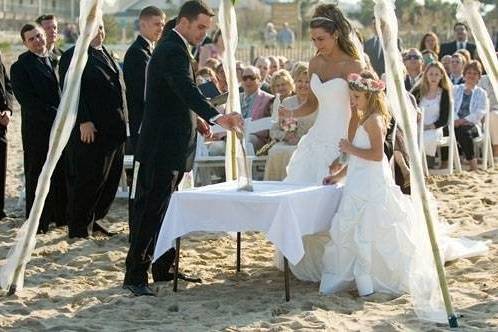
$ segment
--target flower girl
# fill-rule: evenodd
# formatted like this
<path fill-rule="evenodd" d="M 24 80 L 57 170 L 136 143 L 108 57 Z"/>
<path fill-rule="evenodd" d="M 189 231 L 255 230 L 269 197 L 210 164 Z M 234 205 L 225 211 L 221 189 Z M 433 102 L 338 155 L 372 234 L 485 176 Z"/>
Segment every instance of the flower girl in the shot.
<path fill-rule="evenodd" d="M 339 210 L 334 218 L 330 232 L 331 240 L 326 246 L 322 262 L 323 268 L 320 289 L 323 293 L 337 292 L 355 284 L 360 296 L 365 296 L 377 292 L 382 292 L 399 294 L 408 290 L 408 276 L 410 271 L 411 259 L 415 251 L 416 243 L 412 237 L 414 222 L 410 215 L 411 208 L 408 196 L 404 196 L 394 182 L 391 169 L 384 154 L 384 139 L 390 120 L 390 115 L 385 102 L 384 91 L 384 83 L 369 72 L 353 74 L 348 77 L 352 105 L 360 120 L 353 141 L 342 139 L 339 144 L 340 151 L 350 156 L 347 166 L 329 177 L 324 182 L 337 182 L 347 172 L 347 177 Z"/>

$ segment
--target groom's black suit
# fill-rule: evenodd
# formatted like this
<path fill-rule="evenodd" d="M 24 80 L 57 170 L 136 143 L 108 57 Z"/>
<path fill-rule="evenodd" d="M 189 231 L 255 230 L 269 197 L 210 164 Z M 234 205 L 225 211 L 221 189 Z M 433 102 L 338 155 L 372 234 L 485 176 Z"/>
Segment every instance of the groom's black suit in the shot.
<path fill-rule="evenodd" d="M 130 230 L 131 242 L 126 262 L 125 285 L 147 285 L 147 272 L 157 235 L 171 195 L 181 180 L 184 172 L 191 171 L 195 152 L 196 134 L 196 119 L 197 115 L 207 121 L 219 114 L 208 102 L 196 86 L 191 63 L 191 56 L 185 43 L 175 30 L 170 30 L 156 47 L 148 65 L 144 116 L 135 155 L 136 160 L 140 163 L 138 176 L 133 219 Z M 166 275 L 173 262 L 175 250 L 171 249 L 153 265 L 153 276 Z"/>

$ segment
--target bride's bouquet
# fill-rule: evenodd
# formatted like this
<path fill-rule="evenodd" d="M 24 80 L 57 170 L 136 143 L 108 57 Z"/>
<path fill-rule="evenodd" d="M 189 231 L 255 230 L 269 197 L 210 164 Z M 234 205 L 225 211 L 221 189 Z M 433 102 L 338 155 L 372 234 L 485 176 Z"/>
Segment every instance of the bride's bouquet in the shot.
<path fill-rule="evenodd" d="M 281 127 L 284 132 L 289 133 L 293 133 L 297 131 L 298 125 L 297 119 L 292 117 L 289 117 L 282 120 L 281 121 Z"/>

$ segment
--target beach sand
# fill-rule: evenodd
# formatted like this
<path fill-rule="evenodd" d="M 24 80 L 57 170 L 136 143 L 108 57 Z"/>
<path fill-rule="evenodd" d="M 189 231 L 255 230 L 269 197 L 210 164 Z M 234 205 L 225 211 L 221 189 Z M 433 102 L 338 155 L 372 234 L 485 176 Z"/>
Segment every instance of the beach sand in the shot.
<path fill-rule="evenodd" d="M 103 222 L 120 233 L 112 238 L 96 237 L 85 240 L 68 240 L 65 229 L 55 229 L 44 235 L 39 234 L 35 252 L 27 267 L 24 290 L 11 297 L 0 297 L 0 330 L 33 331 L 284 331 L 292 330 L 347 331 L 447 331 L 447 326 L 420 321 L 411 308 L 408 294 L 397 298 L 382 295 L 371 301 L 366 301 L 353 292 L 346 292 L 331 296 L 318 295 L 318 284 L 302 282 L 291 277 L 291 302 L 284 301 L 283 274 L 272 265 L 273 247 L 261 233 L 243 233 L 242 272 L 235 273 L 235 242 L 229 235 L 200 234 L 186 238 L 182 243 L 181 271 L 202 277 L 203 284 L 179 283 L 179 293 L 172 292 L 172 282 L 151 285 L 159 296 L 137 298 L 121 288 L 125 259 L 128 247 L 127 210 L 126 200 L 117 200 Z M 449 222 L 455 225 L 454 235 L 493 241 L 488 256 L 455 261 L 446 265 L 447 276 L 454 307 L 460 316 L 461 331 L 498 331 L 498 169 L 487 172 L 468 173 L 447 177 L 433 177 L 428 180 L 429 186 L 440 203 L 440 214 Z M 16 113 L 9 129 L 8 175 L 6 192 L 8 217 L 0 222 L 0 266 L 12 244 L 17 230 L 24 221 L 24 211 L 15 208 L 22 186 L 23 173 L 19 113 Z"/>

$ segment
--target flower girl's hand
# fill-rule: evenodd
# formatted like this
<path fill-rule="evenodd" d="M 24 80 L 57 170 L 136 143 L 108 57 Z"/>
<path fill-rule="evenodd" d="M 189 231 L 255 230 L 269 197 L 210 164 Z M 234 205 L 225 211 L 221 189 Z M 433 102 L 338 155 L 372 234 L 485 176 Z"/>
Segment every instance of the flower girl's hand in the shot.
<path fill-rule="evenodd" d="M 339 150 L 342 152 L 346 153 L 350 153 L 351 151 L 352 145 L 349 141 L 345 139 L 341 139 L 339 143 Z"/>

